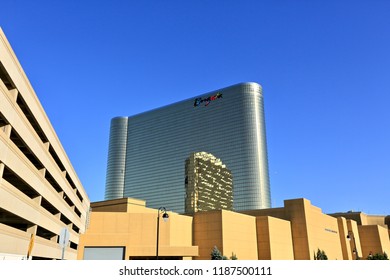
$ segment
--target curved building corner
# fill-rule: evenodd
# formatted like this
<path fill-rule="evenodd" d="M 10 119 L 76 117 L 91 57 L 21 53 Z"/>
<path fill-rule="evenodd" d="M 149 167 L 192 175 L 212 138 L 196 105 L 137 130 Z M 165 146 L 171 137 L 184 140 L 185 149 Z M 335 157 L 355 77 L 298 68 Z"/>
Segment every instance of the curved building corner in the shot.
<path fill-rule="evenodd" d="M 125 179 L 126 157 L 127 137 L 128 117 L 116 117 L 111 120 L 108 156 L 107 169 L 106 184 L 105 193 L 105 199 L 108 200 L 120 198 L 123 198 L 124 182 Z"/>

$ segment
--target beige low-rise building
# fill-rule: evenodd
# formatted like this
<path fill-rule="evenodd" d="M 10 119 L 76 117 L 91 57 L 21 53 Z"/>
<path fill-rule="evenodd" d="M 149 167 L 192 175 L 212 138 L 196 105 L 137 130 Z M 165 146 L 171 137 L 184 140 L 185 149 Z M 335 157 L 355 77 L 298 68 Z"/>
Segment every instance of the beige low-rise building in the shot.
<path fill-rule="evenodd" d="M 348 211 L 344 213 L 342 212 L 330 214 L 330 216 L 347 219 L 349 223 L 354 224 L 354 232 L 358 232 L 354 241 L 354 234 L 351 234 L 351 225 L 348 226 L 349 231 L 346 235 L 348 234 L 353 254 L 352 259 L 361 258 L 366 259 L 369 255 L 382 254 L 386 252 L 389 256 L 390 248 L 390 216 L 382 215 L 371 215 L 361 212 Z"/>
<path fill-rule="evenodd" d="M 198 255 L 198 248 L 192 245 L 192 217 L 181 215 L 171 212 L 167 212 L 169 216 L 166 222 L 161 219 L 156 219 L 162 213 L 158 210 L 145 207 L 145 201 L 127 198 L 91 203 L 92 211 L 90 218 L 90 222 L 86 233 L 81 236 L 80 241 L 78 255 L 78 259 L 125 259 L 129 260 L 152 259 L 156 259 L 157 253 L 157 227 L 159 232 L 159 236 L 158 253 L 159 259 L 189 259 Z"/>
<path fill-rule="evenodd" d="M 18 60 L 2 30 L 0 28 L 0 259 L 59 259 L 63 257 L 67 259 L 76 259 L 80 233 L 84 233 L 89 207 L 89 199 L 58 138 L 48 118 Z M 69 234 L 69 241 L 65 245 L 64 256 L 62 256 L 62 249 L 58 243 L 60 233 L 66 228 Z"/>
<path fill-rule="evenodd" d="M 291 231 L 294 255 L 294 259 L 299 260 L 306 260 L 313 259 L 318 249 L 325 251 L 329 259 L 343 259 L 342 249 L 340 244 L 339 229 L 337 219 L 322 213 L 321 209 L 312 205 L 310 201 L 306 199 L 293 199 L 284 201 L 284 207 L 278 208 L 263 209 L 257 210 L 243 211 L 242 213 L 259 217 L 264 216 L 270 216 L 291 222 Z"/>
<path fill-rule="evenodd" d="M 381 225 L 360 225 L 355 221 L 341 216 L 333 217 L 323 213 L 320 208 L 313 206 L 308 199 L 291 199 L 284 202 L 285 207 L 247 211 L 241 213 L 225 210 L 204 211 L 195 213 L 191 216 L 187 216 L 169 212 L 169 220 L 166 224 L 160 220 L 159 233 L 159 259 L 182 259 L 209 260 L 214 246 L 228 259 L 234 256 L 241 260 L 313 260 L 317 258 L 317 250 L 323 251 L 330 260 L 343 260 L 365 259 L 369 254 L 388 250 L 389 238 L 387 234 L 387 228 Z M 132 199 L 119 199 L 92 203 L 92 211 L 90 224 L 85 234 L 81 235 L 78 259 L 107 258 L 107 251 L 116 248 L 121 248 L 115 258 L 124 259 L 156 259 L 157 216 L 162 213 L 155 209 L 147 208 L 145 201 Z"/>

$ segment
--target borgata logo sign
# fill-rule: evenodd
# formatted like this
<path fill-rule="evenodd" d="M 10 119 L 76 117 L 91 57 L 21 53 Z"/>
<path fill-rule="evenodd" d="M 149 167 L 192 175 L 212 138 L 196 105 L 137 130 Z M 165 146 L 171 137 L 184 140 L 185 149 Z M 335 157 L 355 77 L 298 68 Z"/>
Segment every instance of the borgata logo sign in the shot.
<path fill-rule="evenodd" d="M 220 98 L 222 98 L 222 94 L 220 93 L 215 94 L 217 95 L 210 96 L 206 98 L 196 98 L 194 101 L 194 107 L 200 106 L 201 103 L 205 103 L 205 106 L 207 106 L 211 103 L 210 102 Z"/>

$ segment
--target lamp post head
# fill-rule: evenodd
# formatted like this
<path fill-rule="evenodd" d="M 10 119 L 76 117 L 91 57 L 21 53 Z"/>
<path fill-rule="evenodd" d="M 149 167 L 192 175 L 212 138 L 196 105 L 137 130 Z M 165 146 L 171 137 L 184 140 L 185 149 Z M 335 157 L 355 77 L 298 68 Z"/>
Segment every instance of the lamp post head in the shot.
<path fill-rule="evenodd" d="M 160 212 L 162 213 L 162 217 L 165 223 L 168 220 L 169 216 L 167 212 L 165 207 L 161 207 L 158 209 L 157 224 L 157 232 L 156 249 L 156 258 L 158 261 L 159 257 L 158 251 L 159 249 L 159 227 L 160 221 L 159 223 L 160 217 Z"/>
<path fill-rule="evenodd" d="M 160 211 L 162 214 L 163 212 L 162 217 L 165 223 L 166 222 L 167 222 L 169 218 L 169 216 L 165 207 L 160 207 L 158 210 L 158 219 L 160 215 Z"/>

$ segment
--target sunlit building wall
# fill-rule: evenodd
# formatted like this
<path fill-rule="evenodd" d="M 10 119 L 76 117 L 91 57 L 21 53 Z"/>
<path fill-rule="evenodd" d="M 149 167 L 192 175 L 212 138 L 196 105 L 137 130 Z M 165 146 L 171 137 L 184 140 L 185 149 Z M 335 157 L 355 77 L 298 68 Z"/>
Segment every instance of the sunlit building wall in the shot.
<path fill-rule="evenodd" d="M 146 207 L 146 202 L 138 199 L 124 198 L 92 203 L 92 209 L 91 220 L 85 233 L 81 236 L 78 254 L 78 259 L 126 259 L 137 260 L 156 259 L 157 251 L 156 236 L 159 231 L 159 259 L 177 260 L 181 259 L 210 260 L 214 246 L 228 259 L 235 257 L 241 260 L 313 260 L 317 258 L 316 253 L 320 250 L 326 255 L 329 260 L 348 260 L 367 259 L 370 254 L 374 255 L 378 253 L 389 252 L 390 242 L 387 232 L 387 226 L 377 225 L 357 225 L 356 221 L 341 217 L 333 217 L 322 213 L 321 209 L 313 205 L 306 199 L 290 199 L 284 201 L 284 207 L 246 211 L 242 213 L 226 210 L 199 211 L 190 215 L 182 215 L 169 211 L 169 217 L 165 220 L 156 218 L 162 211 Z"/>
<path fill-rule="evenodd" d="M 66 245 L 64 253 L 64 259 L 76 259 L 80 233 L 84 233 L 89 207 L 89 199 L 50 122 L 19 62 L 4 34 L 0 28 L 0 259 L 21 259 L 25 258 L 40 259 L 62 259 L 62 251 L 58 243 L 60 232 L 66 228 L 69 233 L 69 241 Z"/>

